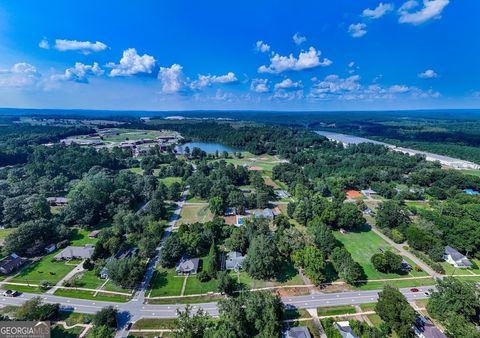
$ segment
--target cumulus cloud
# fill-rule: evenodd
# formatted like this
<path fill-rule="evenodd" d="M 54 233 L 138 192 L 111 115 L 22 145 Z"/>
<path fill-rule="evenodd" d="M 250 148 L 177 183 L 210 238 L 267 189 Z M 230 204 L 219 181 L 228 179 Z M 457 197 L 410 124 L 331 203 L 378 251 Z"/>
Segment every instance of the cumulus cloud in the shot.
<path fill-rule="evenodd" d="M 226 73 L 228 74 L 222 75 L 199 75 L 197 81 L 193 81 L 191 85 L 192 88 L 203 88 L 209 86 L 213 84 L 226 84 L 237 83 L 238 81 L 237 77 L 236 77 L 235 73 L 231 72 Z"/>
<path fill-rule="evenodd" d="M 417 1 L 413 0 L 409 0 L 402 5 L 399 9 L 398 12 L 400 16 L 399 21 L 401 23 L 408 23 L 416 25 L 421 24 L 431 19 L 437 19 L 441 18 L 441 14 L 444 8 L 449 4 L 449 0 L 424 0 L 421 6 Z"/>
<path fill-rule="evenodd" d="M 168 94 L 172 94 L 179 93 L 185 91 L 186 87 L 187 80 L 183 72 L 183 67 L 178 64 L 174 64 L 170 67 L 160 67 L 160 70 L 158 74 L 158 78 L 161 82 L 162 86 L 162 92 Z"/>
<path fill-rule="evenodd" d="M 359 75 L 354 75 L 344 78 L 334 74 L 326 77 L 322 80 L 317 81 L 312 87 L 308 96 L 310 99 L 327 100 L 368 100 L 391 99 L 396 97 L 409 96 L 416 98 L 435 98 L 441 95 L 437 92 L 430 90 L 424 91 L 416 87 L 412 87 L 400 84 L 389 86 L 383 86 L 377 83 L 365 85 L 361 83 L 361 79 Z"/>
<path fill-rule="evenodd" d="M 326 58 L 324 58 L 321 62 L 320 58 L 321 52 L 316 50 L 314 47 L 310 47 L 308 51 L 301 51 L 297 59 L 292 53 L 288 56 L 282 56 L 277 53 L 273 55 L 270 59 L 270 65 L 268 66 L 263 65 L 259 67 L 258 72 L 261 73 L 269 73 L 278 74 L 287 71 L 298 71 L 313 68 L 320 66 L 328 66 L 332 64 L 332 61 Z"/>
<path fill-rule="evenodd" d="M 109 63 L 106 65 L 112 69 L 109 76 L 113 77 L 122 76 L 130 76 L 138 74 L 151 74 L 155 66 L 156 62 L 155 58 L 149 55 L 145 54 L 141 56 L 138 54 L 135 48 L 129 48 L 123 52 L 123 56 L 120 60 L 119 64 Z"/>
<path fill-rule="evenodd" d="M 49 49 L 50 47 L 48 40 L 44 38 L 44 39 L 41 40 L 38 45 L 39 47 L 40 48 L 45 49 Z"/>
<path fill-rule="evenodd" d="M 393 10 L 394 7 L 393 4 L 387 3 L 381 3 L 374 9 L 370 9 L 368 8 L 363 11 L 362 15 L 365 17 L 372 19 L 378 19 L 380 18 L 389 12 Z"/>
<path fill-rule="evenodd" d="M 23 62 L 14 64 L 10 69 L 0 70 L 0 86 L 5 87 L 15 87 L 19 88 L 22 87 L 26 87 L 34 85 L 40 79 L 41 75 L 34 66 L 28 63 Z"/>
<path fill-rule="evenodd" d="M 438 76 L 438 75 L 435 71 L 431 69 L 430 69 L 425 70 L 425 71 L 418 74 L 418 77 L 424 79 L 430 79 L 437 78 Z"/>
<path fill-rule="evenodd" d="M 293 38 L 293 40 L 296 45 L 300 45 L 305 42 L 306 42 L 307 38 L 306 37 L 302 35 L 297 32 L 297 33 L 294 34 L 292 38 Z"/>
<path fill-rule="evenodd" d="M 79 62 L 76 62 L 74 66 L 65 70 L 64 74 L 53 75 L 51 80 L 67 81 L 71 81 L 81 83 L 88 83 L 88 76 L 100 76 L 104 74 L 104 70 L 101 68 L 97 62 L 95 62 L 91 65 L 87 65 Z"/>
<path fill-rule="evenodd" d="M 266 43 L 260 40 L 256 42 L 256 49 L 257 51 L 262 53 L 266 53 L 270 51 L 270 46 Z"/>
<path fill-rule="evenodd" d="M 358 23 L 356 24 L 351 24 L 348 29 L 349 34 L 353 37 L 355 38 L 359 38 L 365 36 L 363 35 L 367 34 L 366 26 L 367 28 L 366 24 L 362 23 Z"/>
<path fill-rule="evenodd" d="M 54 48 L 59 51 L 79 51 L 84 54 L 89 54 L 93 52 L 99 52 L 104 50 L 108 48 L 108 46 L 102 42 L 98 41 L 95 42 L 85 41 L 69 40 L 61 39 L 55 40 L 55 44 Z M 47 43 L 49 42 L 45 39 L 42 41 Z M 45 47 L 45 43 L 43 44 Z"/>
<path fill-rule="evenodd" d="M 295 82 L 293 81 L 289 78 L 287 78 L 280 82 L 276 84 L 275 84 L 274 88 L 277 90 L 281 89 L 288 90 L 300 88 L 303 86 L 301 82 L 302 81 Z"/>
<path fill-rule="evenodd" d="M 270 89 L 268 85 L 268 79 L 253 79 L 251 83 L 250 90 L 251 90 L 258 93 L 265 93 L 270 91 Z"/>

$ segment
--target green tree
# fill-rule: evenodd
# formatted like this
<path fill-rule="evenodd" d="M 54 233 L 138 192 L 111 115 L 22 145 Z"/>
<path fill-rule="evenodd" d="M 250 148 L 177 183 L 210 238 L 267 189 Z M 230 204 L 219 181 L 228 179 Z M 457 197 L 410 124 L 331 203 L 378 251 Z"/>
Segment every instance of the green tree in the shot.
<path fill-rule="evenodd" d="M 59 310 L 59 304 L 43 304 L 40 297 L 36 297 L 27 301 L 18 307 L 15 312 L 15 317 L 17 320 L 28 321 L 43 321 L 51 319 L 57 315 Z"/>
<path fill-rule="evenodd" d="M 94 326 L 88 333 L 87 337 L 90 338 L 110 338 L 114 337 L 115 333 L 115 330 L 109 327 L 104 325 L 99 325 L 101 326 Z"/>
<path fill-rule="evenodd" d="M 174 337 L 181 338 L 198 338 L 205 337 L 208 331 L 212 329 L 214 324 L 213 319 L 202 309 L 198 309 L 196 313 L 193 313 L 192 307 L 188 304 L 183 311 L 178 309 L 177 310 L 177 320 L 176 318 L 177 329 L 174 333 Z"/>
<path fill-rule="evenodd" d="M 244 262 L 245 269 L 250 276 L 257 279 L 269 279 L 276 276 L 280 267 L 280 260 L 278 251 L 273 240 L 266 235 L 260 235 L 253 239 L 251 243 Z"/>
<path fill-rule="evenodd" d="M 411 221 L 409 217 L 408 212 L 398 201 L 389 200 L 382 203 L 379 208 L 376 215 L 376 224 L 380 227 L 394 229 L 392 228 L 403 227 L 409 225 Z"/>
<path fill-rule="evenodd" d="M 112 306 L 108 306 L 101 309 L 101 310 L 96 313 L 93 319 L 93 324 L 97 326 L 105 326 L 111 328 L 116 328 L 118 324 L 117 321 L 118 310 L 117 310 Z"/>
<path fill-rule="evenodd" d="M 305 274 L 315 285 L 319 285 L 326 281 L 326 272 L 325 257 L 323 252 L 317 248 L 312 246 L 306 246 L 304 249 L 293 252 L 293 259 L 297 267 L 303 268 Z"/>
<path fill-rule="evenodd" d="M 358 229 L 365 225 L 366 221 L 362 213 L 355 204 L 351 203 L 343 203 L 338 216 L 338 227 L 346 229 Z"/>
<path fill-rule="evenodd" d="M 175 265 L 181 257 L 184 251 L 184 245 L 180 240 L 177 235 L 170 235 L 164 242 L 160 254 L 159 261 L 161 266 L 168 268 L 175 266 Z"/>
<path fill-rule="evenodd" d="M 210 198 L 209 203 L 209 207 L 211 212 L 215 215 L 219 216 L 224 214 L 225 209 L 224 202 L 221 197 L 217 196 Z"/>
<path fill-rule="evenodd" d="M 213 241 L 210 247 L 210 249 L 206 260 L 204 261 L 206 262 L 204 271 L 206 272 L 211 279 L 216 278 L 217 273 L 218 269 L 218 254 L 216 246 L 214 241 Z"/>
<path fill-rule="evenodd" d="M 308 231 L 312 234 L 315 245 L 321 250 L 325 257 L 329 255 L 337 245 L 337 241 L 334 236 L 332 232 L 318 217 L 309 222 L 309 226 Z"/>
<path fill-rule="evenodd" d="M 397 288 L 388 285 L 379 293 L 379 297 L 374 311 L 381 317 L 391 330 L 395 331 L 399 337 L 406 338 L 415 337 L 415 334 L 412 328 L 415 322 L 416 317 L 415 312 L 408 302 L 405 297 Z"/>
<path fill-rule="evenodd" d="M 228 295 L 232 295 L 234 291 L 235 291 L 237 286 L 236 284 L 236 280 L 232 277 L 228 271 L 222 271 L 217 274 L 217 288 L 219 292 L 224 293 Z"/>

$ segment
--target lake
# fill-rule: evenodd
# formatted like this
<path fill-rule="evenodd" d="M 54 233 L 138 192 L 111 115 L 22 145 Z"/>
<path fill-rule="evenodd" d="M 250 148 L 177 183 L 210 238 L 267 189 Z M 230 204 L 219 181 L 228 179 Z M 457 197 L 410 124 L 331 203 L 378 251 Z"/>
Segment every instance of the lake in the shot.
<path fill-rule="evenodd" d="M 178 152 L 178 153 L 182 154 L 185 148 L 185 147 L 189 147 L 190 151 L 192 151 L 195 147 L 199 148 L 207 153 L 212 154 L 217 152 L 221 153 L 224 151 L 231 153 L 239 150 L 220 144 L 216 143 L 193 142 L 190 142 L 182 145 L 177 146 L 176 148 Z"/>

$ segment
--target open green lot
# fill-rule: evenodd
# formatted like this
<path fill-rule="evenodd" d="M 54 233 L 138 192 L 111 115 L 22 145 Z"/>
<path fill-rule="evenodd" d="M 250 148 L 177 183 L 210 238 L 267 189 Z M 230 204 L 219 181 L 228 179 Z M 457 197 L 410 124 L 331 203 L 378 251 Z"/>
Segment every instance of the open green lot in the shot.
<path fill-rule="evenodd" d="M 10 280 L 12 282 L 22 283 L 39 284 L 43 281 L 46 281 L 52 284 L 55 284 L 59 281 L 72 270 L 75 268 L 75 265 L 66 265 L 69 263 L 62 261 L 56 261 L 52 259 L 58 252 L 58 250 L 44 257 L 38 261 L 32 263 L 23 268 L 15 277 Z"/>
<path fill-rule="evenodd" d="M 318 316 L 330 316 L 347 314 L 351 314 L 356 313 L 356 310 L 354 306 L 350 305 L 345 305 L 341 306 L 323 307 L 321 307 L 317 308 L 317 312 Z"/>
<path fill-rule="evenodd" d="M 3 229 L 0 229 L 0 240 L 3 239 L 8 236 L 8 235 L 14 231 L 14 228 L 7 228 Z"/>
<path fill-rule="evenodd" d="M 82 290 L 68 289 L 59 289 L 55 291 L 54 295 L 68 297 L 72 298 L 85 299 L 102 301 L 123 302 L 128 302 L 131 297 L 126 296 L 122 295 L 105 293 L 99 293 L 94 297 L 95 292 L 86 291 Z"/>
<path fill-rule="evenodd" d="M 186 286 L 184 294 L 186 295 L 203 294 L 211 292 L 217 292 L 217 280 L 213 279 L 207 282 L 200 282 L 196 276 L 194 275 L 188 277 Z"/>
<path fill-rule="evenodd" d="M 155 272 L 150 284 L 150 297 L 176 296 L 180 296 L 184 280 L 184 277 L 178 277 L 174 269 L 160 269 Z"/>
<path fill-rule="evenodd" d="M 384 285 L 389 285 L 398 288 L 414 287 L 427 286 L 431 286 L 435 285 L 435 281 L 431 278 L 422 278 L 420 279 L 400 279 L 388 281 L 380 282 L 369 282 L 354 288 L 354 289 L 359 290 L 378 290 L 383 289 Z"/>
<path fill-rule="evenodd" d="M 446 275 L 459 275 L 472 276 L 475 274 L 480 275 L 480 269 L 479 267 L 480 261 L 475 259 L 471 259 L 471 260 L 473 264 L 472 268 L 465 269 L 463 268 L 456 268 L 452 265 L 446 262 L 442 262 L 440 263 L 444 269 Z"/>
<path fill-rule="evenodd" d="M 175 177 L 171 176 L 173 177 L 169 177 L 161 178 L 160 180 L 161 182 L 168 186 L 170 186 L 174 183 L 182 183 L 182 178 L 180 177 Z"/>
<path fill-rule="evenodd" d="M 274 166 L 281 162 L 278 157 L 265 154 L 261 155 L 254 155 L 250 153 L 246 152 L 242 152 L 243 158 L 232 158 L 224 160 L 228 163 L 231 163 L 237 166 L 241 166 L 256 167 L 261 169 L 263 175 L 267 176 L 271 176 L 271 173 Z"/>
<path fill-rule="evenodd" d="M 183 206 L 181 211 L 179 221 L 178 219 L 177 225 L 185 224 L 189 224 L 198 222 L 202 223 L 210 221 L 213 219 L 213 215 L 210 210 L 208 205 L 191 205 L 187 204 Z"/>
<path fill-rule="evenodd" d="M 368 279 L 378 279 L 401 278 L 402 275 L 395 273 L 383 273 L 376 270 L 370 260 L 373 255 L 382 251 L 380 250 L 391 250 L 395 251 L 389 244 L 371 230 L 366 231 L 360 231 L 350 232 L 343 234 L 339 232 L 335 232 L 334 234 L 337 240 L 341 242 L 352 255 L 353 259 L 362 266 Z M 413 269 L 410 273 L 405 275 L 402 277 L 411 276 L 426 276 L 426 272 L 418 272 Z M 403 258 L 414 268 L 415 264 L 405 257 Z"/>

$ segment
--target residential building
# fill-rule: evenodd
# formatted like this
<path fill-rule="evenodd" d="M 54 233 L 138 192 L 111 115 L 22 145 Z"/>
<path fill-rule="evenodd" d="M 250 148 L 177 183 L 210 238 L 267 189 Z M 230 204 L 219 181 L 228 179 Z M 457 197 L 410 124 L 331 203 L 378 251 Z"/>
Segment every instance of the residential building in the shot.
<path fill-rule="evenodd" d="M 225 212 L 225 216 L 233 216 L 237 215 L 237 209 L 233 207 L 230 207 L 226 208 Z"/>
<path fill-rule="evenodd" d="M 282 338 L 310 338 L 312 337 L 307 327 L 305 326 L 298 326 L 296 327 L 290 327 L 283 332 L 282 334 Z"/>
<path fill-rule="evenodd" d="M 5 274 L 9 274 L 15 271 L 27 262 L 27 259 L 21 257 L 14 253 L 13 253 L 8 256 L 0 260 L 0 273 Z"/>
<path fill-rule="evenodd" d="M 88 244 L 82 247 L 78 246 L 68 246 L 65 248 L 53 258 L 56 260 L 64 260 L 81 259 L 85 259 L 90 258 L 93 254 L 94 249 L 94 245 Z"/>
<path fill-rule="evenodd" d="M 343 321 L 341 322 L 337 322 L 334 324 L 337 329 L 342 337 L 345 338 L 359 338 L 353 331 L 351 327 L 350 326 L 348 321 Z"/>
<path fill-rule="evenodd" d="M 468 195 L 475 196 L 476 196 L 480 195 L 480 192 L 476 190 L 470 189 L 464 189 L 463 192 Z"/>
<path fill-rule="evenodd" d="M 377 192 L 369 188 L 370 189 L 362 190 L 361 189 L 361 193 L 366 197 L 372 197 L 372 196 L 377 194 Z"/>
<path fill-rule="evenodd" d="M 265 218 L 273 220 L 275 216 L 272 210 L 268 208 L 266 208 L 262 210 L 261 211 L 257 210 L 254 211 L 254 214 L 255 218 Z"/>
<path fill-rule="evenodd" d="M 237 271 L 241 269 L 242 268 L 243 262 L 246 257 L 247 256 L 243 256 L 240 252 L 233 251 L 226 254 L 225 261 L 225 269 L 228 270 L 233 270 Z"/>
<path fill-rule="evenodd" d="M 50 205 L 55 206 L 63 206 L 67 204 L 68 202 L 68 198 L 64 197 L 47 197 L 47 201 Z"/>
<path fill-rule="evenodd" d="M 414 330 L 415 331 L 415 335 L 420 338 L 447 338 L 447 336 L 441 331 L 428 319 L 422 316 L 418 316 L 416 319 Z"/>
<path fill-rule="evenodd" d="M 455 249 L 449 246 L 446 246 L 445 249 L 444 255 L 443 257 L 445 261 L 457 268 L 468 268 L 472 266 L 472 264 L 468 258 L 459 252 Z"/>
<path fill-rule="evenodd" d="M 177 274 L 181 275 L 196 274 L 198 271 L 200 259 L 198 258 L 189 258 L 185 256 L 183 256 L 177 264 L 175 268 Z"/>
<path fill-rule="evenodd" d="M 100 232 L 100 230 L 94 230 L 90 232 L 88 236 L 88 237 L 92 239 L 97 237 Z"/>

